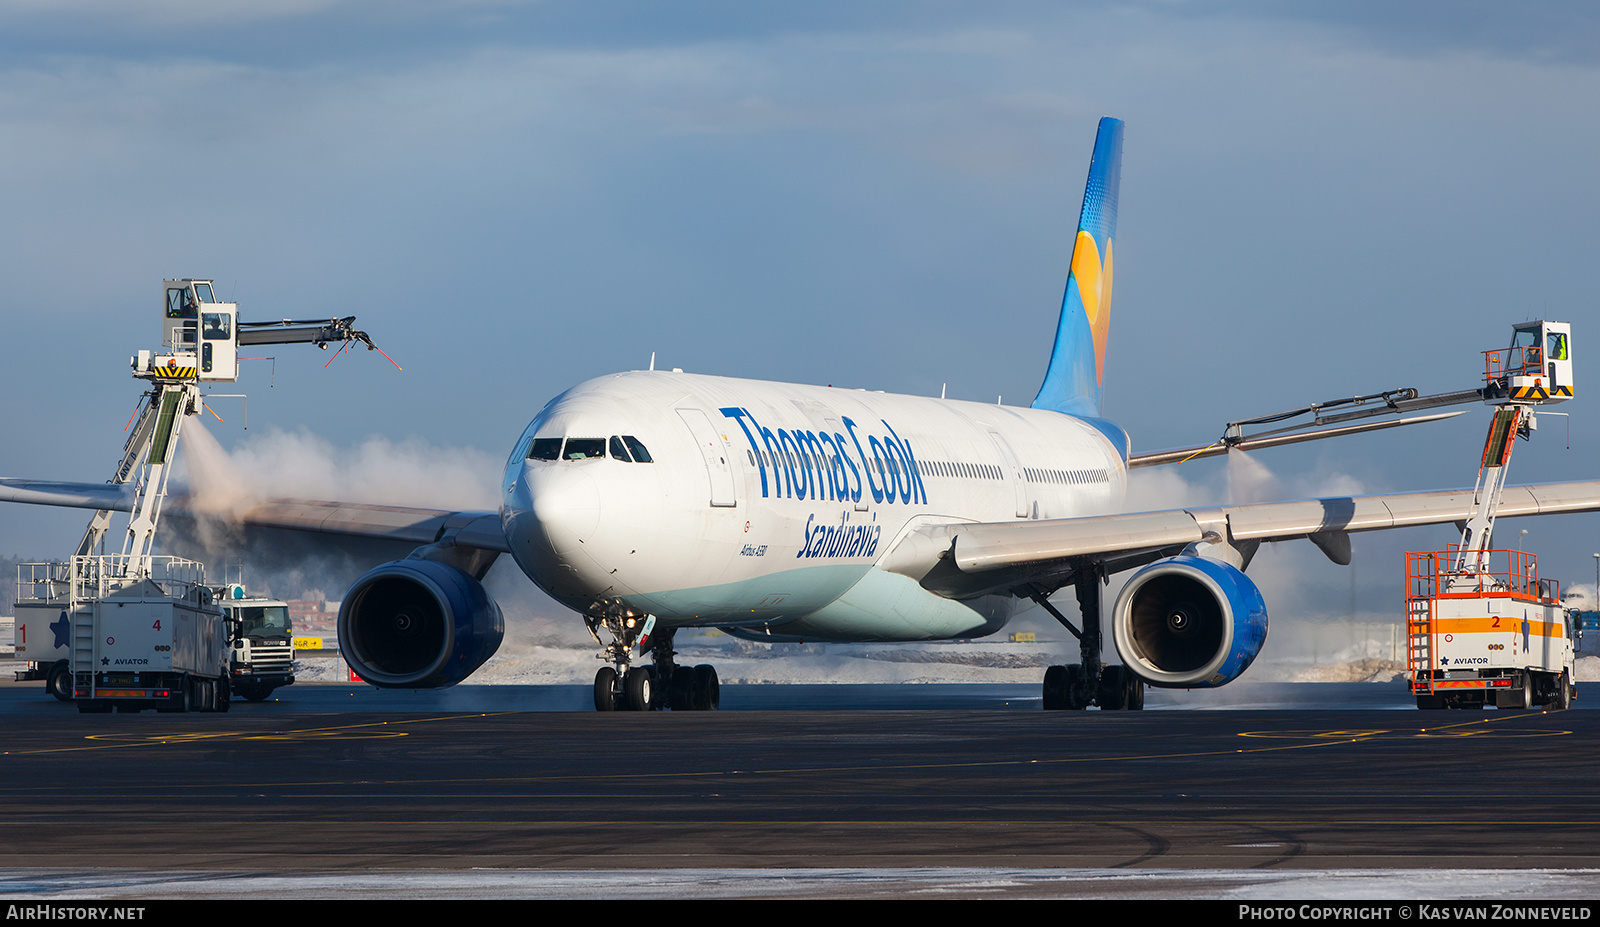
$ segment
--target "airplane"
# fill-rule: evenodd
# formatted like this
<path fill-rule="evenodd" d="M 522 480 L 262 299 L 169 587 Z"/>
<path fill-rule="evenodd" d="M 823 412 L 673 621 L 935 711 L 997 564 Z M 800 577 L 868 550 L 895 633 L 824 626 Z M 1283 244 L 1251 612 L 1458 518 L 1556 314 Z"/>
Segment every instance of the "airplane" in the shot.
<path fill-rule="evenodd" d="M 1264 596 L 1244 572 L 1261 543 L 1308 538 L 1336 563 L 1350 563 L 1350 532 L 1464 521 L 1473 505 L 1472 490 L 1433 491 L 1133 513 L 1122 512 L 1130 467 L 1172 459 L 1134 456 L 1126 431 L 1100 416 L 1112 290 L 1123 122 L 1107 116 L 1099 124 L 1051 358 L 1029 408 L 650 369 L 591 378 L 548 401 L 518 438 L 505 465 L 499 511 L 450 511 L 311 500 L 265 500 L 234 516 L 244 525 L 407 543 L 416 549 L 361 576 L 344 596 L 337 621 L 341 650 L 359 677 L 379 687 L 438 688 L 462 682 L 494 655 L 504 634 L 504 616 L 480 582 L 497 557 L 506 553 L 541 589 L 581 616 L 603 652 L 593 694 L 596 710 L 712 710 L 720 703 L 715 667 L 676 665 L 673 636 L 682 628 L 714 628 L 756 642 L 874 642 L 966 639 L 996 633 L 1020 608 L 1040 604 L 1080 640 L 1079 662 L 1048 667 L 1042 684 L 1045 709 L 1140 709 L 1146 687 L 1201 688 L 1225 685 L 1244 673 L 1263 647 L 1269 624 Z M 1499 508 L 1502 516 L 1600 511 L 1600 481 L 1506 487 Z M 100 508 L 113 504 L 103 486 L 0 480 L 0 500 Z M 1134 569 L 1108 613 L 1111 637 L 1122 664 L 1101 665 L 1103 588 L 1111 575 Z M 1049 596 L 1071 585 L 1083 627 L 1055 609 Z"/>

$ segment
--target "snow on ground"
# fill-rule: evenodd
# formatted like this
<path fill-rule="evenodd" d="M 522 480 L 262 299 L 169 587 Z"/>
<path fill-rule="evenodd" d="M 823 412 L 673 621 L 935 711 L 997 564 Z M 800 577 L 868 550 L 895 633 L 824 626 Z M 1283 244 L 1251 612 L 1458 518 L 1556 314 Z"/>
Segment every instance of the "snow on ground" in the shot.
<path fill-rule="evenodd" d="M 1076 647 L 1061 643 L 1017 643 L 993 641 L 866 645 L 820 644 L 762 644 L 738 641 L 724 635 L 679 633 L 676 661 L 682 665 L 713 663 L 723 684 L 839 684 L 848 683 L 927 684 L 975 683 L 1037 685 L 1047 665 L 1077 661 Z M 474 684 L 546 685 L 591 683 L 600 664 L 598 646 L 578 647 L 560 642 L 527 643 L 508 640 L 499 653 L 471 677 Z M 1324 661 L 1258 662 L 1248 674 L 1256 682 L 1395 682 L 1405 670 L 1402 663 L 1377 657 L 1333 655 Z M 297 680 L 306 683 L 346 681 L 343 666 L 332 660 L 312 658 L 297 663 Z M 1600 680 L 1600 657 L 1591 659 Z"/>

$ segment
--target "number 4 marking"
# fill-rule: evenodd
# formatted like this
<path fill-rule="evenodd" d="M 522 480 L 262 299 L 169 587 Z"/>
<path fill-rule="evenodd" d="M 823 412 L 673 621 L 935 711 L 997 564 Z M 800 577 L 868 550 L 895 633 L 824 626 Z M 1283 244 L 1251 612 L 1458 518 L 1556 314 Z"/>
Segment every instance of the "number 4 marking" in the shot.
<path fill-rule="evenodd" d="M 161 630 L 161 622 L 158 618 L 152 625 L 152 630 L 159 631 Z"/>

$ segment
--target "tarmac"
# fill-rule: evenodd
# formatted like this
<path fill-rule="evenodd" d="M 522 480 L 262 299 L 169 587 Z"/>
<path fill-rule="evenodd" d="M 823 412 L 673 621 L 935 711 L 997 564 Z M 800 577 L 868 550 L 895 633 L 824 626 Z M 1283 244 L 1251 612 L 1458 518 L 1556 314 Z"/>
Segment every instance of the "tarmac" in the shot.
<path fill-rule="evenodd" d="M 80 714 L 29 684 L 0 686 L 4 739 L 0 760 L 0 897 L 271 897 L 286 884 L 305 897 L 920 897 L 931 891 L 947 897 L 1593 897 L 1600 894 L 1600 815 L 1589 796 L 1600 759 L 1600 685 L 1581 684 L 1575 711 L 1416 711 L 1399 684 L 1258 684 L 1210 707 L 1154 691 L 1145 712 L 1041 712 L 1036 689 L 1020 686 L 725 686 L 722 712 L 593 713 L 585 686 L 465 686 L 422 694 L 342 685 L 292 686 L 265 703 L 236 703 L 228 714 Z"/>

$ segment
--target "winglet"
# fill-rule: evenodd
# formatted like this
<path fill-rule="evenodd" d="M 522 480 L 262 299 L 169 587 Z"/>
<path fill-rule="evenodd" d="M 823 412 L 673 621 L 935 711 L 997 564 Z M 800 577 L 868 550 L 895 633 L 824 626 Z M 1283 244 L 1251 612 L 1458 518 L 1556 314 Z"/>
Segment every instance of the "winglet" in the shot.
<path fill-rule="evenodd" d="M 1115 236 L 1124 122 L 1105 116 L 1100 120 L 1051 359 L 1042 386 L 1031 407 L 1097 418 L 1101 406 L 1103 366 L 1113 282 L 1113 243 Z"/>

